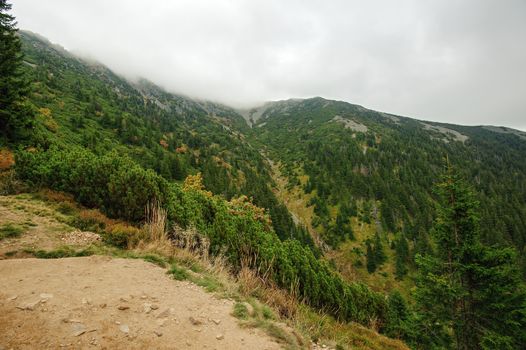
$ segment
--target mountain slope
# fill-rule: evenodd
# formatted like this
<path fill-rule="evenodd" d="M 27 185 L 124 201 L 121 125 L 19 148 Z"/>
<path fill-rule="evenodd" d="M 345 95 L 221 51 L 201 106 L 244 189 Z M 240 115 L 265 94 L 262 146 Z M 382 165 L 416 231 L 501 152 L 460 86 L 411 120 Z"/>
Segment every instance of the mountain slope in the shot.
<path fill-rule="evenodd" d="M 354 321 L 416 344 L 419 336 L 410 329 L 419 322 L 418 317 L 395 289 L 400 288 L 407 298 L 413 285 L 415 255 L 432 252 L 436 245 L 430 235 L 435 215 L 436 196 L 431 189 L 441 175 L 446 159 L 473 185 L 482 204 L 481 219 L 483 240 L 488 244 L 513 246 L 521 253 L 524 265 L 526 198 L 526 140 L 523 133 L 506 128 L 462 126 L 421 121 L 368 110 L 360 106 L 318 98 L 272 102 L 251 110 L 237 111 L 222 105 L 171 94 L 145 80 L 130 82 L 116 75 L 100 64 L 83 60 L 33 34 L 21 32 L 28 74 L 34 83 L 31 102 L 39 113 L 32 141 L 35 147 L 17 153 L 15 168 L 18 178 L 35 187 L 42 186 L 69 193 L 79 202 L 91 208 L 98 208 L 108 215 L 140 224 L 146 217 L 144 209 L 156 201 L 165 210 L 171 237 L 177 241 L 180 229 L 197 231 L 210 254 L 225 256 L 234 275 L 247 268 L 265 283 L 287 291 L 310 306 L 328 313 L 341 321 Z M 131 241 L 136 231 L 110 239 Z M 267 209 L 269 214 L 255 206 L 242 195 L 253 196 L 255 204 Z M 114 235 L 102 226 L 97 228 L 104 235 Z M 203 173 L 203 184 L 200 176 L 186 176 Z M 363 282 L 373 287 L 372 292 Z"/>
<path fill-rule="evenodd" d="M 21 32 L 22 45 L 25 55 L 25 60 L 34 90 L 31 100 L 38 110 L 38 124 L 33 137 L 43 148 L 81 145 L 100 155 L 112 150 L 129 156 L 146 168 L 152 169 L 166 178 L 177 181 L 183 180 L 188 174 L 201 172 L 207 188 L 217 194 L 221 194 L 228 199 L 235 195 L 245 194 L 253 198 L 255 203 L 269 210 L 275 230 L 282 239 L 295 237 L 313 247 L 311 237 L 301 228 L 295 226 L 288 211 L 276 198 L 271 190 L 272 181 L 266 163 L 258 151 L 245 140 L 245 134 L 249 129 L 242 117 L 231 108 L 207 101 L 197 101 L 183 96 L 171 94 L 144 79 L 131 83 L 99 63 L 84 60 L 72 55 L 62 48 L 33 33 Z"/>
<path fill-rule="evenodd" d="M 392 245 L 395 238 L 401 235 L 411 243 L 413 253 L 425 250 L 431 244 L 427 235 L 432 223 L 435 197 L 431 189 L 442 171 L 445 156 L 475 188 L 482 208 L 481 225 L 483 238 L 486 243 L 512 245 L 524 256 L 526 237 L 526 133 L 511 129 L 494 127 L 472 127 L 421 121 L 374 111 L 344 102 L 314 98 L 303 100 L 290 100 L 267 104 L 248 112 L 254 122 L 252 140 L 264 148 L 271 159 L 282 164 L 281 172 L 288 177 L 288 190 L 304 199 L 304 207 L 314 207 L 314 216 L 306 219 L 326 241 L 335 248 L 348 239 L 358 238 L 358 245 L 347 245 L 347 250 L 353 259 L 346 260 L 346 264 L 354 263 L 365 268 L 366 240 L 373 240 L 376 232 L 380 233 L 384 245 Z"/>
<path fill-rule="evenodd" d="M 485 241 L 490 244 L 512 244 L 524 255 L 526 224 L 526 165 L 523 160 L 526 153 L 526 133 L 510 129 L 489 126 L 472 127 L 426 122 L 374 111 L 352 104 L 318 98 L 270 102 L 258 108 L 241 111 L 207 101 L 199 101 L 169 93 L 145 80 L 130 83 L 100 64 L 80 59 L 35 34 L 22 31 L 21 36 L 27 64 L 35 89 L 32 100 L 39 111 L 40 124 L 35 137 L 45 149 L 53 145 L 82 145 L 100 154 L 113 150 L 129 155 L 143 166 L 154 170 L 169 179 L 181 180 L 188 174 L 201 171 L 207 188 L 228 198 L 242 194 L 252 196 L 256 204 L 269 209 L 275 230 L 281 238 L 296 237 L 312 247 L 314 243 L 305 230 L 294 224 L 292 216 L 272 191 L 276 184 L 267 158 L 279 163 L 290 193 L 278 194 L 283 202 L 292 192 L 303 195 L 299 201 L 304 208 L 314 208 L 314 214 L 299 223 L 312 228 L 310 233 L 334 247 L 358 235 L 358 244 L 347 243 L 355 256 L 344 263 L 365 264 L 366 241 L 374 238 L 375 232 L 384 233 L 383 241 L 386 246 L 400 235 L 411 244 L 412 254 L 431 245 L 427 234 L 433 219 L 434 195 L 430 189 L 441 171 L 445 155 L 475 186 L 482 204 L 481 224 Z"/>

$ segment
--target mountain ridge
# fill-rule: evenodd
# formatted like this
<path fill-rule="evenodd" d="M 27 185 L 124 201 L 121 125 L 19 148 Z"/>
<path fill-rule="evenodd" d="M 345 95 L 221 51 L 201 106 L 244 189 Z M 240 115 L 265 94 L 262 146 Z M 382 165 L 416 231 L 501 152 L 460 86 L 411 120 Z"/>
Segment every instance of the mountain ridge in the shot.
<path fill-rule="evenodd" d="M 137 86 L 140 90 L 144 83 L 165 94 L 184 99 L 193 101 L 198 104 L 208 105 L 225 109 L 232 113 L 238 114 L 244 118 L 250 127 L 252 122 L 249 119 L 254 115 L 258 116 L 254 120 L 255 123 L 267 110 L 282 106 L 293 105 L 299 102 L 319 99 L 329 102 L 345 103 L 363 110 L 384 115 L 388 118 L 406 118 L 416 120 L 425 123 L 429 123 L 465 127 L 476 127 L 487 128 L 492 131 L 515 134 L 521 137 L 526 137 L 526 131 L 506 126 L 488 124 L 472 125 L 456 124 L 432 120 L 422 119 L 385 112 L 367 108 L 360 104 L 356 104 L 346 100 L 333 99 L 329 99 L 322 96 L 317 96 L 301 98 L 292 97 L 287 99 L 271 100 L 256 104 L 250 107 L 238 108 L 229 105 L 219 101 L 214 101 L 203 98 L 194 97 L 180 93 L 171 92 L 167 89 L 156 84 L 145 77 L 139 77 L 131 79 L 116 73 L 101 62 L 95 59 L 88 58 L 71 52 L 66 49 L 59 44 L 52 42 L 44 36 L 29 30 L 23 29 L 18 32 L 31 36 L 52 47 L 60 53 L 80 60 L 88 64 L 100 67 L 125 80 L 132 85 Z"/>

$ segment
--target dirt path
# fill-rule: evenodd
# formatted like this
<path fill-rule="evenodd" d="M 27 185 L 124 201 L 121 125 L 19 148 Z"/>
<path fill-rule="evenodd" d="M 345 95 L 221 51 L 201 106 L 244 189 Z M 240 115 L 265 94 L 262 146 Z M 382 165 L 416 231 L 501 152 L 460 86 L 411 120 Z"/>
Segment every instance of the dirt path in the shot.
<path fill-rule="evenodd" d="M 233 301 L 219 299 L 188 282 L 175 281 L 166 274 L 164 269 L 141 260 L 119 259 L 97 256 L 82 258 L 69 258 L 53 260 L 31 259 L 0 260 L 0 349 L 79 349 L 83 348 L 122 349 L 280 349 L 279 345 L 258 330 L 240 328 L 237 320 L 232 315 Z"/>

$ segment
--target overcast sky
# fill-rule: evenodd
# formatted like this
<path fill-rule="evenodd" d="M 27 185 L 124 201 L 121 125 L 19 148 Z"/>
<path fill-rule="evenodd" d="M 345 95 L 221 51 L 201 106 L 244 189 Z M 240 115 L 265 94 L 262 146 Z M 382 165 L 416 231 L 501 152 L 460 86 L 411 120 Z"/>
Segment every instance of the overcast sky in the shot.
<path fill-rule="evenodd" d="M 181 1 L 159 0 L 17 0 L 11 2 L 20 27 L 40 34 L 70 50 L 100 61 L 118 73 L 131 77 L 144 77 L 172 91 L 237 106 L 250 106 L 269 100 L 317 96 L 348 101 L 381 111 L 423 119 L 472 125 L 487 124 L 502 125 L 526 130 L 526 0 L 400 0 L 396 1 L 274 0 L 187 0 Z"/>

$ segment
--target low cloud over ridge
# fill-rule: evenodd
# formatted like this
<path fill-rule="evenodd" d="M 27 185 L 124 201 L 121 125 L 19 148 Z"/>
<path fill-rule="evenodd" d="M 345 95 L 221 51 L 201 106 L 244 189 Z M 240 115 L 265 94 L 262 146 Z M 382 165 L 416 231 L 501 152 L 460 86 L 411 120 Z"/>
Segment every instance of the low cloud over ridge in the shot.
<path fill-rule="evenodd" d="M 20 27 L 39 33 L 75 52 L 97 59 L 117 72 L 130 77 L 143 76 L 171 91 L 245 107 L 267 100 L 316 96 L 344 100 L 374 109 L 423 119 L 472 125 L 485 124 L 503 125 L 526 130 L 526 68 L 526 46 L 522 43 L 526 35 L 526 2 L 521 0 L 498 1 L 480 0 L 423 2 L 415 0 L 362 2 L 358 1 L 228 1 L 200 0 L 140 2 L 135 0 L 93 1 L 52 0 L 46 1 L 17 0 L 12 6 Z"/>

